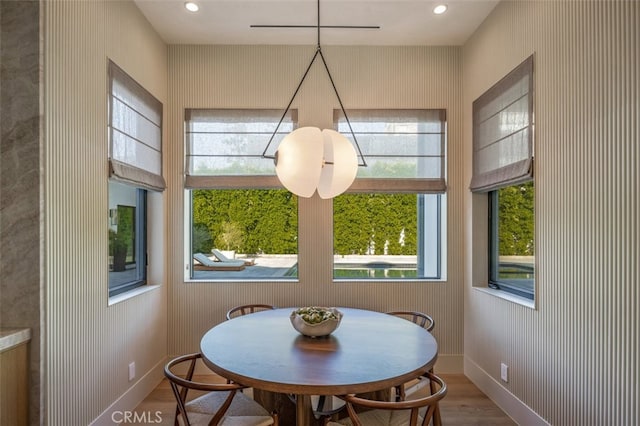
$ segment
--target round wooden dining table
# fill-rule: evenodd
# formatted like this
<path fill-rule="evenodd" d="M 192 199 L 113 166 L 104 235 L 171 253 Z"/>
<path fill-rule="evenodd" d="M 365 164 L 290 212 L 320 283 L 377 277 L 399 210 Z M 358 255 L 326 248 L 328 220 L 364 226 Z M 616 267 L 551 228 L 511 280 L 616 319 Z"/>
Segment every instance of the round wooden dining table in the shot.
<path fill-rule="evenodd" d="M 378 312 L 349 308 L 337 308 L 344 314 L 339 326 L 330 336 L 314 338 L 303 336 L 294 329 L 289 318 L 295 308 L 284 308 L 253 313 L 220 323 L 208 331 L 201 340 L 201 350 L 205 364 L 219 375 L 244 385 L 268 391 L 296 395 L 296 426 L 309 425 L 312 414 L 310 395 L 337 395 L 372 392 L 393 387 L 416 377 L 432 368 L 437 358 L 437 344 L 432 335 L 423 328 L 402 318 Z"/>

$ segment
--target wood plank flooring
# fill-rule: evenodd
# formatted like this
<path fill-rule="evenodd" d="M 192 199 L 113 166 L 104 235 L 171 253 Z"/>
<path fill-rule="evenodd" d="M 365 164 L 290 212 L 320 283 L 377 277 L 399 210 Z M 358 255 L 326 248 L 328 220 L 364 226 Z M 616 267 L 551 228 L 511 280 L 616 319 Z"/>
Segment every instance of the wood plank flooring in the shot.
<path fill-rule="evenodd" d="M 470 381 L 464 375 L 458 374 L 441 374 L 448 387 L 448 393 L 440 404 L 441 412 L 444 425 L 512 425 L 516 424 Z M 172 426 L 175 407 L 175 401 L 169 385 L 165 378 L 156 388 L 134 411 L 140 417 L 152 418 L 155 425 Z M 198 380 L 204 381 L 213 377 L 215 381 L 219 381 L 220 377 L 210 376 L 199 376 Z M 140 424 L 147 424 L 150 422 L 141 422 Z M 157 421 L 162 418 L 162 422 Z"/>

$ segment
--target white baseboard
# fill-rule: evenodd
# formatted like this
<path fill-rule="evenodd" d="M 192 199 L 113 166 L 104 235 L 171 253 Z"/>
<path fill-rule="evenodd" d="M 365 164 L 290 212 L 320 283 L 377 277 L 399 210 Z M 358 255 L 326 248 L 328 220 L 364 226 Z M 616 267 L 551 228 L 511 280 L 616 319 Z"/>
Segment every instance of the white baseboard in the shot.
<path fill-rule="evenodd" d="M 164 359 L 158 363 L 132 386 L 91 423 L 92 426 L 113 426 L 119 423 L 123 417 L 123 413 L 133 411 L 158 385 L 164 377 L 164 366 L 168 360 Z M 151 420 L 155 420 L 155 414 L 146 412 Z"/>
<path fill-rule="evenodd" d="M 463 355 L 439 355 L 434 368 L 434 372 L 437 374 L 464 374 L 464 359 Z"/>
<path fill-rule="evenodd" d="M 536 426 L 549 426 L 550 424 L 541 417 L 523 402 L 510 392 L 468 357 L 464 357 L 464 374 L 501 409 L 519 425 Z"/>

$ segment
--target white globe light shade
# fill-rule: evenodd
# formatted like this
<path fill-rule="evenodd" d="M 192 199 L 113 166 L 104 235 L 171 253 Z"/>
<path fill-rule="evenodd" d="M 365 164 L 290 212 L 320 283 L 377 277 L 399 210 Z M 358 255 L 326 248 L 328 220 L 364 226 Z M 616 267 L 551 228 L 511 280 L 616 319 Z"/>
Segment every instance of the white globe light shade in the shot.
<path fill-rule="evenodd" d="M 283 138 L 276 153 L 276 175 L 285 188 L 296 195 L 308 198 L 313 195 L 318 185 L 322 168 L 323 148 L 323 137 L 320 129 L 313 127 L 302 127 L 293 131 Z"/>
<path fill-rule="evenodd" d="M 356 152 L 351 142 L 344 136 L 336 131 L 328 129 L 322 130 L 324 153 L 323 155 L 325 164 L 322 168 L 317 188 L 319 196 L 324 199 L 332 198 L 345 192 L 352 184 L 356 176 L 358 168 L 358 160 Z"/>

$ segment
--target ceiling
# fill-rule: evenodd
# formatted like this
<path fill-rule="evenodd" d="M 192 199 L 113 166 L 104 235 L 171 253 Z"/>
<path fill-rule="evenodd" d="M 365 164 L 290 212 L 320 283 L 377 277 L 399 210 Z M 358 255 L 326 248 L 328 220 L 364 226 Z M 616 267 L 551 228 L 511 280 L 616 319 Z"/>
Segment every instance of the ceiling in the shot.
<path fill-rule="evenodd" d="M 320 24 L 330 26 L 380 26 L 380 29 L 346 29 L 324 28 L 320 31 L 321 45 L 462 45 L 497 4 L 497 0 L 323 0 L 320 3 Z M 135 0 L 136 4 L 167 44 L 295 44 L 312 45 L 317 43 L 317 28 L 251 28 L 250 25 L 317 25 L 317 0 L 193 0 L 201 6 L 197 13 L 186 11 L 183 0 Z M 437 16 L 431 11 L 440 2 L 448 5 L 447 13 Z"/>

